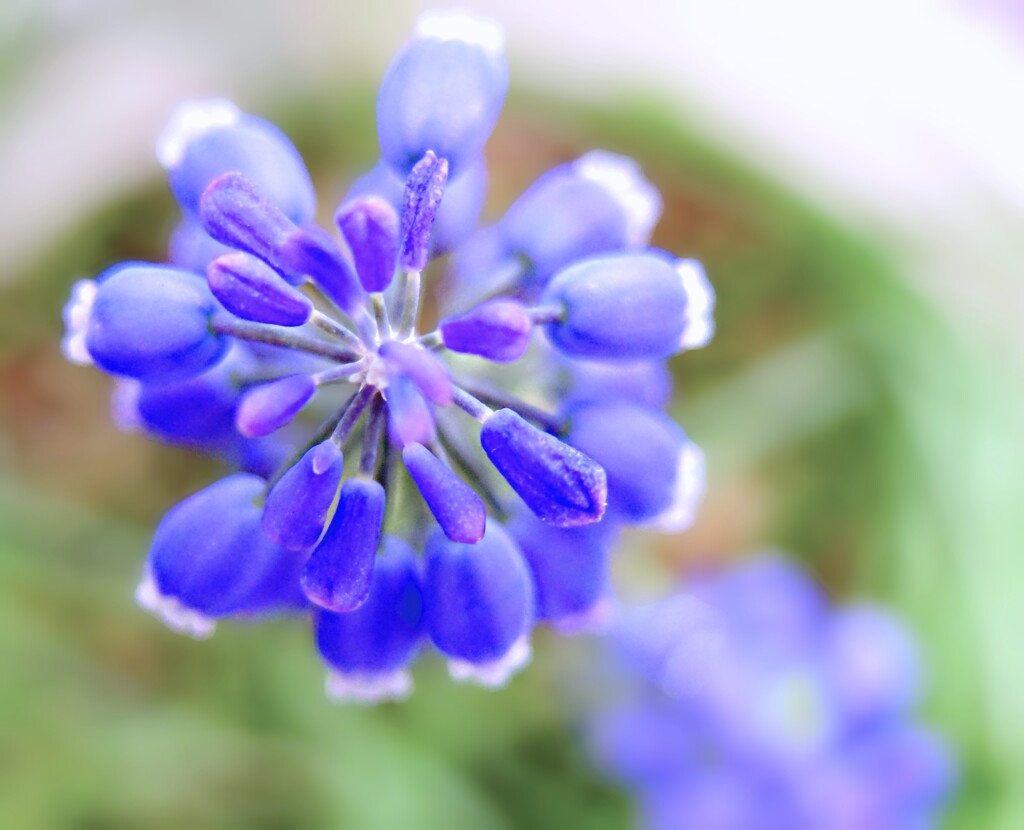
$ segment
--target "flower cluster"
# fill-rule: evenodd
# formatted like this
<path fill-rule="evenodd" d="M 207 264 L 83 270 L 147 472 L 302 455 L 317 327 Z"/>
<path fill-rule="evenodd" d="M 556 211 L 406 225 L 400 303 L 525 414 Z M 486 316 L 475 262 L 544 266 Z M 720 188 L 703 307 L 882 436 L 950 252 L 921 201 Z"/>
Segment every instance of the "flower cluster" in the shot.
<path fill-rule="evenodd" d="M 277 128 L 220 99 L 183 103 L 159 140 L 158 153 L 184 217 L 171 242 L 171 264 L 126 262 L 76 286 L 66 311 L 65 354 L 118 377 L 115 412 L 121 424 L 167 441 L 217 453 L 241 470 L 173 507 L 157 528 L 138 600 L 172 627 L 197 637 L 211 634 L 216 618 L 288 610 L 311 613 L 332 696 L 368 700 L 403 696 L 411 686 L 408 667 L 428 640 L 448 659 L 452 676 L 497 686 L 529 659 L 529 631 L 538 619 L 566 629 L 594 622 L 607 591 L 607 558 L 618 528 L 629 522 L 679 530 L 688 524 L 704 484 L 701 453 L 662 411 L 670 390 L 665 358 L 710 339 L 713 296 L 699 264 L 647 246 L 661 200 L 631 160 L 596 151 L 546 173 L 491 227 L 477 228 L 487 182 L 482 149 L 497 119 L 508 85 L 501 32 L 489 21 L 451 12 L 425 15 L 383 79 L 376 110 L 382 160 L 353 185 L 335 214 L 336 235 L 316 226 L 313 183 L 296 149 Z M 437 328 L 422 331 L 421 306 L 440 310 Z M 420 302 L 433 284 L 433 304 Z"/>
<path fill-rule="evenodd" d="M 914 644 L 897 621 L 877 608 L 861 605 L 832 610 L 814 584 L 791 564 L 767 558 L 689 585 L 686 592 L 647 606 L 624 609 L 611 630 L 615 667 L 633 680 L 611 709 L 601 712 L 594 725 L 595 745 L 602 763 L 636 792 L 647 828 L 709 830 L 812 830 L 928 827 L 953 782 L 952 762 L 943 743 L 911 718 L 919 694 L 920 670 Z"/>

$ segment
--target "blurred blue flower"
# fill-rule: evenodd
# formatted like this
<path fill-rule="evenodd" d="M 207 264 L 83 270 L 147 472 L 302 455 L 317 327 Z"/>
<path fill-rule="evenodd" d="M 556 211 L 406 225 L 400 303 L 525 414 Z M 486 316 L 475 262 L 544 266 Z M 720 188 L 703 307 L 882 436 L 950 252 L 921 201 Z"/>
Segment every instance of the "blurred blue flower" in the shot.
<path fill-rule="evenodd" d="M 593 726 L 594 745 L 601 763 L 636 793 L 645 827 L 702 830 L 864 830 L 929 827 L 955 783 L 952 757 L 942 740 L 915 721 L 914 709 L 920 694 L 920 663 L 911 637 L 896 619 L 875 607 L 859 604 L 835 610 L 808 577 L 782 559 L 761 559 L 690 584 L 685 591 L 651 605 L 620 608 L 609 631 L 613 670 L 619 675 L 618 699 L 596 716 Z"/>
<path fill-rule="evenodd" d="M 663 360 L 710 339 L 713 294 L 698 263 L 645 247 L 662 202 L 632 160 L 594 152 L 541 178 L 495 227 L 475 230 L 488 179 L 481 151 L 502 106 L 508 81 L 501 32 L 493 23 L 458 11 L 426 14 L 384 78 L 376 107 L 382 160 L 354 185 L 335 215 L 339 236 L 314 225 L 315 193 L 301 157 L 283 132 L 223 100 L 187 101 L 175 112 L 157 147 L 184 217 L 171 243 L 172 264 L 124 263 L 76 286 L 65 312 L 67 358 L 93 364 L 119 378 L 118 423 L 172 442 L 216 453 L 243 471 L 197 493 L 169 513 L 157 533 L 139 600 L 178 629 L 206 636 L 217 617 L 299 608 L 311 610 L 333 697 L 365 700 L 401 696 L 412 687 L 407 670 L 426 637 L 447 658 L 454 678 L 498 686 L 530 659 L 529 634 L 537 618 L 569 631 L 595 624 L 608 604 L 608 553 L 623 522 L 680 530 L 690 522 L 704 485 L 701 453 L 661 410 L 670 392 Z M 419 331 L 422 280 L 438 272 L 437 253 L 455 249 L 457 266 L 436 298 L 443 317 L 434 331 Z M 469 275 L 461 251 L 487 250 L 485 267 Z"/>

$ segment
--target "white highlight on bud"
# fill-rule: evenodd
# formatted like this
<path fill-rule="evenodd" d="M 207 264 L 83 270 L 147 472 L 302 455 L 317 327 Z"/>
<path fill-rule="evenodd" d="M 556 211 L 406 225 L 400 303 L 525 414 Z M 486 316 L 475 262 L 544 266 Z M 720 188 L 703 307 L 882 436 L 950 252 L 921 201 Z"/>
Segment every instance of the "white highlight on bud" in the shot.
<path fill-rule="evenodd" d="M 328 672 L 325 683 L 325 693 L 330 700 L 339 703 L 358 703 L 370 705 L 385 701 L 399 701 L 407 699 L 411 694 L 414 688 L 411 674 L 406 668 L 386 673 L 343 673 L 333 669 Z"/>
<path fill-rule="evenodd" d="M 524 635 L 513 643 L 503 656 L 491 662 L 479 664 L 456 659 L 449 660 L 448 664 L 449 674 L 454 681 L 461 683 L 472 683 L 491 689 L 496 689 L 505 686 L 510 678 L 530 662 L 532 655 L 531 643 L 528 636 Z"/>
<path fill-rule="evenodd" d="M 582 178 L 601 185 L 619 203 L 626 217 L 628 244 L 632 246 L 646 245 L 661 214 L 663 205 L 659 191 L 643 174 L 640 166 L 632 158 L 596 149 L 580 157 L 573 165 L 574 171 Z"/>
<path fill-rule="evenodd" d="M 156 153 L 159 163 L 167 170 L 174 168 L 182 161 L 190 143 L 214 128 L 230 126 L 238 122 L 241 112 L 234 103 L 226 99 L 198 99 L 183 102 L 174 109 L 167 125 L 159 136 L 156 147 Z"/>
<path fill-rule="evenodd" d="M 457 40 L 480 47 L 493 57 L 500 57 L 504 51 L 505 41 L 504 32 L 498 23 L 492 19 L 463 10 L 449 10 L 428 11 L 420 15 L 417 19 L 414 31 L 414 37 L 429 38 L 441 40 Z"/>
<path fill-rule="evenodd" d="M 139 412 L 138 406 L 142 385 L 139 381 L 128 379 L 117 379 L 111 395 L 111 404 L 110 409 L 112 421 L 121 430 L 127 433 L 141 434 L 147 432 L 147 427 Z"/>
<path fill-rule="evenodd" d="M 715 294 L 702 265 L 696 259 L 680 259 L 675 268 L 680 277 L 686 297 L 685 320 L 683 331 L 679 344 L 681 349 L 691 349 L 704 347 L 711 340 L 715 329 L 713 314 L 715 303 Z"/>
<path fill-rule="evenodd" d="M 694 443 L 687 441 L 680 452 L 677 463 L 677 468 L 671 500 L 667 508 L 644 524 L 656 530 L 672 533 L 684 531 L 692 525 L 696 517 L 697 509 L 702 500 L 706 488 L 705 457 L 701 449 Z"/>
<path fill-rule="evenodd" d="M 61 343 L 61 349 L 64 356 L 68 361 L 81 365 L 92 365 L 93 361 L 86 347 L 87 330 L 92 309 L 98 290 L 98 283 L 94 280 L 78 280 L 72 287 L 70 297 L 62 312 L 65 330 Z"/>
<path fill-rule="evenodd" d="M 214 620 L 184 605 L 175 598 L 166 596 L 161 593 L 151 573 L 147 571 L 145 576 L 136 589 L 135 598 L 138 605 L 158 618 L 169 628 L 177 632 L 196 639 L 206 639 L 213 635 L 216 625 Z"/>

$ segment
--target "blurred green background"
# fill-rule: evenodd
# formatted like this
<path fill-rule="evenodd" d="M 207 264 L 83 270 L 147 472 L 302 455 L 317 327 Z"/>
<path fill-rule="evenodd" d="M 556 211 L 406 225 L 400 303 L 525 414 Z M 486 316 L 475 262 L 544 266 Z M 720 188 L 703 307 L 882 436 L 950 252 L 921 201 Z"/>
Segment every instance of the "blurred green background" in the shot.
<path fill-rule="evenodd" d="M 331 706 L 323 697 L 321 667 L 302 621 L 223 625 L 210 643 L 179 639 L 133 606 L 132 595 L 153 526 L 168 506 L 218 475 L 215 464 L 116 430 L 108 420 L 110 381 L 99 373 L 65 364 L 59 355 L 60 311 L 72 281 L 125 258 L 162 259 L 176 210 L 156 163 L 127 164 L 149 154 L 154 137 L 135 124 L 109 140 L 126 151 L 125 174 L 82 196 L 82 181 L 63 205 L 61 169 L 90 164 L 79 140 L 95 132 L 84 104 L 82 133 L 21 130 L 14 119 L 39 85 L 37 68 L 111 27 L 121 4 L 103 4 L 90 16 L 76 3 L 53 4 L 58 20 L 16 2 L 0 18 L 0 145 L 13 161 L 59 149 L 63 158 L 35 160 L 57 217 L 52 228 L 24 219 L 37 195 L 6 191 L 0 225 L 27 228 L 0 255 L 0 492 L 0 828 L 452 828 L 624 828 L 631 823 L 629 800 L 588 764 L 565 692 L 588 642 L 537 631 L 535 664 L 500 693 L 454 686 L 437 659 L 422 659 L 410 703 L 369 709 Z M 967 234 L 923 234 L 927 256 L 908 256 L 906 237 L 880 219 L 868 223 L 823 207 L 781 169 L 708 136 L 698 116 L 645 85 L 624 84 L 580 101 L 534 83 L 515 84 L 487 154 L 493 177 L 488 213 L 493 218 L 541 171 L 597 146 L 635 156 L 666 198 L 655 244 L 703 260 L 718 293 L 717 334 L 709 348 L 677 358 L 674 413 L 709 456 L 709 493 L 695 529 L 680 537 L 631 536 L 616 562 L 623 591 L 640 595 L 710 561 L 729 561 L 766 547 L 794 553 L 838 598 L 869 597 L 891 604 L 917 632 L 930 669 L 925 717 L 948 736 L 961 760 L 963 782 L 947 824 L 958 829 L 1024 827 L 1024 662 L 1021 657 L 1024 515 L 1021 509 L 1024 408 L 1019 342 L 1001 340 L 1004 322 L 939 299 L 929 288 L 929 264 L 991 292 L 1011 317 L 1021 300 L 1021 283 L 990 280 L 989 266 L 1018 268 L 1023 246 L 999 247 Z M 241 92 L 241 104 L 282 126 L 308 160 L 327 217 L 350 179 L 375 160 L 373 102 L 380 61 L 368 59 L 361 69 L 275 76 L 269 90 Z M 1020 216 L 1001 203 L 977 227 L 1018 228 Z M 114 56 L 118 72 L 132 71 L 131 53 Z"/>

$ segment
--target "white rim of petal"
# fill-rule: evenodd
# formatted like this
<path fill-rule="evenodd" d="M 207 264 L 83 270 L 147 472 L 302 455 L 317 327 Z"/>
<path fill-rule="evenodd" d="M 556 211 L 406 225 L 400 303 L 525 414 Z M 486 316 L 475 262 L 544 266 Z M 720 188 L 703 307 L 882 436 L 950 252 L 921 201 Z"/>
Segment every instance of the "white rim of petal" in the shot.
<path fill-rule="evenodd" d="M 686 297 L 684 328 L 679 343 L 680 349 L 692 349 L 704 347 L 712 338 L 715 328 L 713 314 L 715 303 L 715 294 L 702 265 L 695 259 L 680 259 L 675 268 L 680 277 Z"/>
<path fill-rule="evenodd" d="M 330 669 L 325 680 L 325 694 L 331 701 L 341 703 L 359 703 L 368 705 L 386 701 L 399 701 L 407 699 L 412 693 L 414 686 L 411 674 L 405 667 L 391 672 L 370 673 L 354 672 L 342 672 L 336 669 Z"/>
<path fill-rule="evenodd" d="M 676 473 L 671 500 L 667 508 L 644 524 L 656 530 L 671 533 L 684 531 L 692 525 L 696 517 L 697 509 L 703 497 L 706 488 L 705 457 L 701 449 L 690 441 L 686 441 L 678 456 Z"/>
<path fill-rule="evenodd" d="M 147 431 L 145 423 L 138 410 L 138 401 L 141 393 L 142 385 L 139 381 L 126 379 L 118 379 L 111 394 L 111 402 L 110 411 L 112 420 L 117 427 L 124 432 L 131 433 L 143 433 Z"/>
<path fill-rule="evenodd" d="M 631 158 L 601 150 L 596 150 L 587 153 L 575 161 L 572 168 L 582 178 L 600 185 L 615 199 L 625 213 L 627 229 L 627 241 L 630 246 L 641 246 L 646 245 L 661 215 L 663 203 L 659 191 L 643 174 L 640 165 Z"/>
<path fill-rule="evenodd" d="M 213 635 L 216 625 L 214 620 L 182 604 L 178 599 L 162 594 L 151 573 L 148 571 L 136 589 L 135 598 L 138 605 L 155 616 L 170 629 L 195 639 L 207 639 Z"/>
<path fill-rule="evenodd" d="M 613 617 L 614 603 L 608 595 L 602 595 L 589 608 L 572 614 L 548 621 L 549 625 L 558 632 L 565 635 L 573 635 L 598 632 L 607 630 L 610 626 Z"/>
<path fill-rule="evenodd" d="M 70 297 L 63 310 L 62 314 L 65 327 L 65 333 L 61 342 L 62 353 L 67 360 L 78 365 L 92 365 L 93 361 L 86 347 L 86 336 L 92 309 L 98 290 L 98 284 L 94 279 L 77 280 L 72 287 Z"/>
<path fill-rule="evenodd" d="M 461 683 L 472 683 L 491 689 L 501 688 L 507 684 L 510 678 L 529 663 L 532 656 L 532 649 L 528 635 L 523 635 L 514 642 L 502 657 L 487 663 L 474 663 L 452 658 L 448 663 L 449 674 L 454 681 Z"/>
<path fill-rule="evenodd" d="M 505 40 L 504 33 L 500 25 L 493 19 L 463 10 L 449 10 L 428 11 L 420 15 L 417 19 L 414 31 L 414 37 L 428 38 L 440 40 L 457 40 L 480 47 L 493 57 L 499 57 L 504 53 Z"/>
<path fill-rule="evenodd" d="M 167 171 L 179 165 L 184 157 L 189 144 L 212 129 L 228 126 L 237 123 L 242 113 L 234 103 L 226 99 L 198 99 L 183 102 L 174 109 L 166 126 L 159 136 L 156 147 L 156 154 L 159 162 Z"/>

